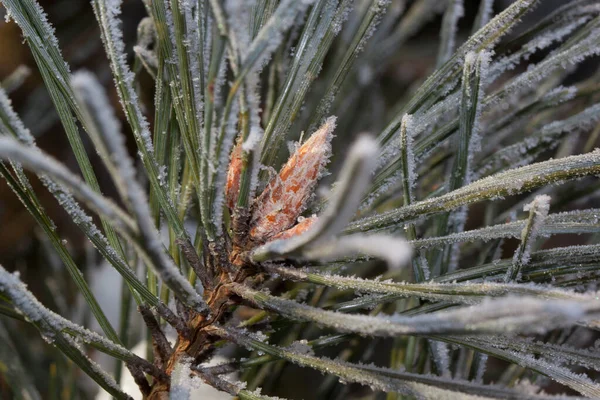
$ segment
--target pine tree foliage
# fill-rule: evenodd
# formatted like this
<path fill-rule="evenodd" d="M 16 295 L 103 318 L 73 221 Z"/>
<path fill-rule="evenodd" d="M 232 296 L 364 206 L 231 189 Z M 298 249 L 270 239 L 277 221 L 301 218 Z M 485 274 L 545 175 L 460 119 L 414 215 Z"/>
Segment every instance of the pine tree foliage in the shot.
<path fill-rule="evenodd" d="M 132 52 L 125 40 L 121 0 L 91 0 L 115 87 L 103 86 L 94 72 L 69 70 L 50 20 L 36 0 L 1 0 L 8 23 L 17 24 L 33 56 L 78 166 L 74 171 L 41 149 L 8 98 L 30 72 L 19 67 L 0 87 L 0 174 L 37 224 L 60 269 L 66 270 L 88 317 L 84 322 L 66 307 L 41 302 L 18 273 L 0 267 L 0 368 L 0 374 L 16 398 L 47 398 L 28 372 L 29 355 L 14 343 L 14 333 L 28 324 L 38 330 L 56 363 L 84 373 L 115 399 L 193 399 L 201 386 L 243 399 L 296 398 L 294 389 L 284 387 L 298 368 L 322 373 L 300 398 L 475 399 L 600 398 L 598 331 L 600 320 L 598 285 L 600 258 L 600 150 L 594 150 L 600 135 L 600 70 L 594 70 L 600 50 L 600 0 L 572 0 L 534 23 L 521 24 L 545 0 L 517 0 L 501 11 L 493 0 L 482 0 L 474 11 L 461 0 L 142 0 L 145 11 Z M 118 273 L 123 283 L 119 324 L 112 323 L 93 288 L 94 281 L 66 244 L 39 197 L 38 178 L 108 267 Z M 423 72 L 402 88 L 385 88 L 383 77 L 411 57 L 412 39 L 435 24 L 439 29 Z M 57 378 L 55 370 L 51 392 L 83 396 L 81 373 Z M 115 189 L 114 198 L 101 191 L 100 176 L 106 173 Z M 114 358 L 110 368 L 96 363 L 97 351 Z M 122 109 L 116 111 L 106 91 L 116 91 Z M 90 141 L 100 158 L 95 163 L 83 143 Z M 133 338 L 145 345 L 141 355 L 133 351 Z M 134 379 L 135 390 L 123 384 L 125 375 Z"/>

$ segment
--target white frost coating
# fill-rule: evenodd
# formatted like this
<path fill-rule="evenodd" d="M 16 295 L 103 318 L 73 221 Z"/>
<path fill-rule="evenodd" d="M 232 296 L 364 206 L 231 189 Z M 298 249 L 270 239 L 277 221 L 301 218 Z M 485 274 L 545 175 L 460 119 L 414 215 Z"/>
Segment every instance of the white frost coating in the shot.
<path fill-rule="evenodd" d="M 288 132 L 293 120 L 291 115 L 294 110 L 299 110 L 302 102 L 307 94 L 315 78 L 319 75 L 326 52 L 318 49 L 328 49 L 341 29 L 348 16 L 351 6 L 351 1 L 345 1 L 338 5 L 336 0 L 330 0 L 325 6 L 320 18 L 319 23 L 313 34 L 306 42 L 300 41 L 299 46 L 295 53 L 294 59 L 281 94 L 274 109 L 281 114 L 277 119 L 272 119 L 267 126 L 268 135 L 262 138 L 260 151 L 262 156 L 265 155 L 268 141 L 272 140 L 277 143 L 281 143 Z"/>
<path fill-rule="evenodd" d="M 600 53 L 600 48 L 597 44 L 600 33 L 600 21 L 596 20 L 592 20 L 582 29 L 586 29 L 589 33 L 583 38 L 567 48 L 553 53 L 541 62 L 530 68 L 525 72 L 517 76 L 492 95 L 486 101 L 486 108 L 496 105 L 523 92 L 528 92 L 535 88 L 537 84 L 554 72 L 560 69 L 568 69 L 580 63 L 586 59 Z"/>
<path fill-rule="evenodd" d="M 460 103 L 460 91 L 456 91 L 450 94 L 446 97 L 427 108 L 421 108 L 414 116 L 415 118 L 416 132 L 414 136 L 426 130 L 433 125 L 439 124 L 440 120 L 444 120 L 451 115 L 454 116 Z"/>
<path fill-rule="evenodd" d="M 476 305 L 414 316 L 398 315 L 377 317 L 353 314 L 347 314 L 315 308 L 253 290 L 236 284 L 232 289 L 244 298 L 295 320 L 312 322 L 341 331 L 357 333 L 372 336 L 390 337 L 402 334 L 463 333 L 542 333 L 557 327 L 572 325 L 589 314 L 595 315 L 599 310 L 600 305 L 568 300 L 549 300 L 530 297 L 510 297 L 488 300 Z"/>
<path fill-rule="evenodd" d="M 354 52 L 355 56 L 363 50 L 368 40 L 372 37 L 376 30 L 382 19 L 382 15 L 387 11 L 387 9 L 391 2 L 391 0 L 378 0 L 373 2 L 369 11 L 374 16 L 371 20 L 367 30 L 362 36 L 360 41 L 357 46 Z"/>
<path fill-rule="evenodd" d="M 456 86 L 457 80 L 453 79 L 441 88 L 439 86 L 439 81 L 443 79 L 445 74 L 460 67 L 464 60 L 464 56 L 471 51 L 475 52 L 492 49 L 500 39 L 510 31 L 514 25 L 518 22 L 521 15 L 533 7 L 540 0 L 518 0 L 512 4 L 505 10 L 490 21 L 485 27 L 474 34 L 456 51 L 449 64 L 445 65 L 428 78 L 418 91 L 419 94 L 414 96 L 411 101 L 411 105 L 415 105 L 423 101 L 434 92 L 434 101 L 447 95 Z M 430 7 L 431 10 L 436 9 L 446 4 L 445 2 L 433 1 Z M 415 112 L 412 109 L 408 111 Z M 386 130 L 382 131 L 387 134 Z M 415 6 L 419 4 L 415 2 Z M 408 17 L 402 20 L 409 19 Z"/>
<path fill-rule="evenodd" d="M 494 121 L 489 121 L 486 129 L 490 132 L 495 132 L 495 134 L 487 137 L 485 148 L 487 154 L 498 147 L 500 143 L 516 131 L 522 128 L 523 125 L 528 122 L 531 117 L 530 113 L 519 114 L 519 111 L 526 107 L 531 107 L 535 111 L 543 107 L 552 106 L 556 106 L 573 99 L 577 92 L 577 88 L 572 86 L 567 87 L 559 86 L 547 92 L 541 99 L 533 99 L 520 104 L 520 106 L 512 109 L 508 112 L 504 111 L 501 115 L 494 115 Z"/>
<path fill-rule="evenodd" d="M 532 211 L 539 216 L 545 218 L 547 215 L 549 210 L 551 197 L 547 195 L 538 195 L 534 200 L 534 201 L 524 206 L 523 210 L 527 212 Z"/>
<path fill-rule="evenodd" d="M 519 398 L 522 393 L 494 385 L 481 385 L 457 379 L 450 380 L 437 376 L 408 373 L 394 369 L 379 367 L 372 364 L 352 363 L 320 357 L 316 357 L 296 353 L 274 346 L 269 346 L 268 353 L 288 360 L 302 366 L 307 366 L 328 374 L 334 374 L 344 381 L 351 382 L 356 382 L 369 387 L 373 390 L 377 390 L 412 395 L 419 399 L 462 400 L 482 400 L 491 398 L 484 396 L 470 395 L 467 393 L 481 393 L 486 394 L 490 390 L 492 398 Z M 222 336 L 227 336 L 237 343 L 250 349 L 256 350 L 260 348 L 258 343 L 241 333 L 230 329 Z"/>
<path fill-rule="evenodd" d="M 450 363 L 450 357 L 448 344 L 441 342 L 430 340 L 429 343 L 432 350 L 433 358 L 438 370 L 438 374 L 445 378 L 451 378 Z"/>
<path fill-rule="evenodd" d="M 288 74 L 286 86 L 290 88 L 290 93 L 295 93 L 300 92 L 310 85 L 312 75 L 307 73 L 310 66 L 313 61 L 327 31 L 334 28 L 333 36 L 336 36 L 343 23 L 344 16 L 336 14 L 337 1 L 333 0 L 329 0 L 322 11 L 319 22 L 307 43 L 301 42 L 303 45 L 296 49 L 292 69 L 292 73 Z M 283 112 L 286 116 L 291 112 L 290 108 L 284 108 Z M 297 72 L 293 73 L 293 69 L 297 67 Z M 280 122 L 283 119 L 279 118 Z"/>
<path fill-rule="evenodd" d="M 391 268 L 399 268 L 407 264 L 411 260 L 412 252 L 410 245 L 403 238 L 377 234 L 367 235 L 358 235 L 345 236 L 322 243 L 315 244 L 302 252 L 302 257 L 307 259 L 328 260 L 334 260 L 343 257 L 351 258 L 356 255 L 363 255 L 375 257 L 385 260 Z"/>
<path fill-rule="evenodd" d="M 542 128 L 542 135 L 548 135 L 563 132 L 572 133 L 578 131 L 585 131 L 594 127 L 600 120 L 600 104 L 596 104 L 587 108 L 579 113 L 564 120 L 559 121 L 555 121 L 547 125 Z"/>
<path fill-rule="evenodd" d="M 53 195 L 56 199 L 61 207 L 65 210 L 75 224 L 81 227 L 90 239 L 95 245 L 99 244 L 104 245 L 107 250 L 110 254 L 112 259 L 124 264 L 123 260 L 118 256 L 114 250 L 109 244 L 105 237 L 93 222 L 93 220 L 81 207 L 66 188 L 61 185 L 55 183 L 45 176 L 39 176 L 42 182 Z"/>
<path fill-rule="evenodd" d="M 177 361 L 171 377 L 171 390 L 169 396 L 169 400 L 197 400 L 201 399 L 220 400 L 228 400 L 233 399 L 231 395 L 211 386 L 203 381 L 197 374 L 192 371 L 191 367 L 195 362 L 190 356 L 184 356 Z M 227 360 L 220 356 L 216 356 L 211 359 L 209 363 L 203 365 L 208 367 L 216 365 Z M 220 375 L 220 378 L 233 385 L 240 391 L 245 385 L 237 381 L 230 382 L 227 376 Z"/>
<path fill-rule="evenodd" d="M 359 209 L 360 211 L 364 211 L 370 209 L 375 201 L 382 196 L 398 187 L 398 181 L 400 181 L 402 177 L 402 173 L 398 170 L 396 170 L 389 176 L 382 180 L 382 182 L 372 186 L 368 191 L 368 193 L 366 197 L 363 201 Z"/>
<path fill-rule="evenodd" d="M 177 375 L 173 370 L 172 379 L 172 383 L 178 386 L 177 392 L 185 394 L 189 390 L 190 400 L 231 400 L 232 396 L 227 393 L 222 392 L 206 383 L 195 374 L 190 376 L 181 373 L 189 370 L 191 360 L 187 358 L 183 360 L 182 365 L 178 362 L 176 368 L 178 370 Z M 122 370 L 120 383 L 122 388 L 125 392 L 130 393 L 133 400 L 143 400 L 143 396 L 133 378 L 127 369 Z M 145 357 L 148 345 L 147 341 L 143 340 L 135 345 L 131 351 L 138 356 Z M 210 367 L 229 362 L 230 360 L 219 355 L 216 355 L 207 363 L 202 364 L 202 367 Z M 111 400 L 114 398 L 104 391 L 100 391 L 93 400 Z M 226 376 L 219 376 L 224 379 L 235 378 L 237 374 L 231 374 Z M 167 336 L 167 338 L 172 344 L 176 339 L 176 337 Z M 173 388 L 170 394 L 173 399 Z"/>
<path fill-rule="evenodd" d="M 456 45 L 456 38 L 458 27 L 458 22 L 464 15 L 464 9 L 463 0 L 448 0 L 448 4 L 443 18 L 442 27 L 440 31 L 440 46 L 438 54 L 438 59 L 437 61 L 438 67 L 447 61 L 452 56 Z"/>
<path fill-rule="evenodd" d="M 573 99 L 576 95 L 578 91 L 577 86 L 567 86 L 567 87 L 560 85 L 547 92 L 542 99 L 542 101 L 550 105 L 558 105 L 566 102 Z"/>
<path fill-rule="evenodd" d="M 450 234 L 445 236 L 424 238 L 408 242 L 416 249 L 425 248 L 437 247 L 448 244 L 464 242 L 471 242 L 480 240 L 485 242 L 496 239 L 503 238 L 519 238 L 522 230 L 526 224 L 526 220 L 520 220 L 457 233 Z M 587 210 L 580 210 L 549 215 L 545 222 L 544 226 L 540 227 L 539 236 L 546 237 L 558 233 L 576 233 L 582 229 L 588 230 L 594 230 L 597 225 L 597 229 L 600 233 L 599 219 L 600 211 L 593 209 Z"/>
<path fill-rule="evenodd" d="M 247 392 L 255 396 L 261 400 L 285 400 L 285 399 L 275 396 L 269 396 L 262 394 L 262 388 L 257 388 L 257 389 Z"/>
<path fill-rule="evenodd" d="M 177 295 L 182 296 L 194 306 L 204 306 L 201 298 L 191 285 L 183 276 L 170 257 L 166 254 L 158 232 L 152 220 L 148 204 L 148 200 L 144 191 L 135 177 L 135 171 L 132 160 L 129 156 L 125 147 L 124 137 L 116 132 L 103 132 L 107 147 L 111 153 L 113 160 L 119 171 L 127 190 L 127 200 L 136 218 L 138 228 L 145 244 L 144 248 L 148 251 L 149 255 L 153 262 L 151 264 L 164 282 L 172 288 Z"/>
<path fill-rule="evenodd" d="M 426 283 L 412 283 L 376 280 L 337 275 L 330 275 L 317 272 L 311 273 L 288 267 L 268 266 L 267 269 L 271 274 L 275 274 L 289 280 L 311 282 L 343 290 L 352 290 L 360 294 L 395 295 L 401 297 L 416 297 L 431 301 L 440 301 L 458 304 L 478 304 L 487 298 L 514 295 L 530 296 L 542 299 L 569 300 L 582 303 L 593 302 L 598 292 L 591 291 L 584 293 L 578 293 L 572 290 L 558 289 L 551 286 L 531 283 L 524 284 L 487 282 L 441 283 L 431 281 Z"/>
<path fill-rule="evenodd" d="M 50 33 L 50 37 L 44 37 L 41 43 L 47 46 L 47 41 L 49 41 L 51 46 L 58 52 L 60 48 L 53 26 L 49 22 L 45 13 L 41 6 L 36 2 L 32 2 L 35 15 L 36 19 L 42 23 L 44 30 Z M 66 62 L 64 66 L 67 66 Z"/>
<path fill-rule="evenodd" d="M 517 0 L 501 13 L 496 16 L 487 24 L 470 38 L 458 51 L 463 54 L 473 51 L 482 50 L 489 50 L 493 48 L 503 36 L 510 32 L 512 27 L 514 27 L 519 20 L 520 16 L 529 9 L 533 8 L 540 0 Z M 481 47 L 484 42 L 486 47 Z"/>
<path fill-rule="evenodd" d="M 471 96 L 470 101 L 473 101 L 472 95 L 477 95 L 477 102 L 473 120 L 471 124 L 471 129 L 468 146 L 468 153 L 466 171 L 462 185 L 466 185 L 475 179 L 473 172 L 473 160 L 475 156 L 481 149 L 481 123 L 480 123 L 483 106 L 485 84 L 491 60 L 492 53 L 487 51 L 483 51 L 478 53 L 468 53 L 465 60 L 465 65 L 471 64 L 474 65 L 474 73 L 479 79 L 479 85 L 476 93 L 469 93 Z M 468 106 L 471 108 L 472 104 Z"/>
<path fill-rule="evenodd" d="M 226 75 L 228 70 L 227 57 L 222 57 L 219 65 L 217 74 L 215 79 L 213 97 L 213 102 L 216 107 L 221 107 L 223 102 L 225 85 L 227 76 Z M 211 155 L 215 154 L 214 149 L 215 144 L 212 142 L 210 150 L 208 149 Z M 210 131 L 212 127 L 205 126 L 205 130 Z M 211 132 L 212 137 L 215 137 L 214 131 L 212 134 Z M 213 110 L 213 112 L 216 116 L 216 111 Z"/>
<path fill-rule="evenodd" d="M 171 382 L 171 390 L 169 396 L 170 400 L 190 400 L 190 395 L 192 390 L 197 388 L 199 382 L 193 378 L 193 374 L 191 368 L 192 358 L 182 356 L 176 363 L 172 373 Z"/>
<path fill-rule="evenodd" d="M 251 166 L 250 177 L 249 198 L 254 198 L 258 183 L 259 167 L 255 161 L 257 157 L 257 146 L 264 135 L 264 131 L 261 124 L 261 112 L 260 75 L 254 71 L 250 71 L 246 77 L 246 92 L 248 103 L 248 107 L 250 112 L 249 117 L 250 132 L 248 138 L 242 144 L 242 150 L 250 155 L 249 164 Z"/>
<path fill-rule="evenodd" d="M 534 6 L 540 0 L 517 0 L 506 9 L 491 20 L 486 26 L 475 33 L 456 51 L 454 56 L 449 60 L 449 64 L 446 64 L 427 79 L 418 92 L 419 94 L 414 96 L 411 101 L 411 105 L 419 103 L 426 99 L 424 98 L 435 92 L 434 101 L 447 95 L 456 86 L 457 80 L 454 78 L 440 88 L 439 80 L 445 79 L 444 75 L 461 66 L 467 53 L 492 49 L 504 35 L 510 32 L 513 27 L 518 23 L 520 17 Z M 432 1 L 428 5 L 430 10 L 438 9 L 448 3 L 437 1 Z M 408 20 L 408 17 L 402 20 Z M 414 112 L 411 108 L 409 111 Z"/>
<path fill-rule="evenodd" d="M 541 356 L 548 361 L 552 361 L 553 364 L 563 365 L 563 364 L 580 366 L 594 370 L 600 370 L 600 366 L 597 362 L 597 351 L 593 349 L 584 349 L 572 347 L 568 345 L 562 345 L 551 343 L 546 343 L 530 338 L 522 338 L 511 336 L 506 337 L 500 336 L 482 336 L 477 338 L 477 341 L 486 342 L 495 347 L 500 349 L 517 351 L 528 354 L 536 354 Z"/>
<path fill-rule="evenodd" d="M 489 158 L 485 164 L 480 165 L 477 169 L 478 174 L 483 176 L 507 166 L 513 168 L 527 164 L 535 160 L 539 155 L 543 151 L 556 148 L 565 135 L 589 130 L 595 126 L 600 120 L 600 104 L 595 104 L 576 114 L 564 120 L 554 121 L 544 126 L 538 133 L 510 146 L 507 146 L 496 152 Z M 562 99 L 568 99 L 576 93 L 570 88 L 556 88 L 561 90 L 557 90 L 556 95 L 548 98 L 549 103 L 558 102 Z"/>
<path fill-rule="evenodd" d="M 23 13 L 24 10 L 19 0 L 7 0 L 2 3 L 7 12 L 7 17 L 11 16 L 21 28 L 23 35 L 39 53 L 44 60 L 56 79 L 65 86 L 68 86 L 65 81 L 69 72 L 68 64 L 62 58 L 60 47 L 54 29 L 48 21 L 47 16 L 41 6 L 36 1 L 30 2 L 31 7 L 26 8 L 34 14 L 30 18 L 38 20 L 43 30 L 38 35 L 38 29 L 32 24 L 29 16 Z"/>
<path fill-rule="evenodd" d="M 490 353 L 498 356 L 503 359 L 517 364 L 523 367 L 536 370 L 550 377 L 558 382 L 575 390 L 585 396 L 591 398 L 598 398 L 600 395 L 600 385 L 593 381 L 585 374 L 578 374 L 566 368 L 562 367 L 553 361 L 549 362 L 542 358 L 536 358 L 533 354 L 512 350 L 507 350 L 495 348 L 493 340 L 491 343 L 474 337 L 470 337 L 465 340 L 459 339 L 454 341 L 461 344 L 465 344 L 472 342 L 479 346 L 487 348 Z"/>
<path fill-rule="evenodd" d="M 371 3 L 364 21 L 368 21 L 368 25 L 365 30 L 361 29 L 357 29 L 356 33 L 351 43 L 356 43 L 355 47 L 349 47 L 344 55 L 343 62 L 340 64 L 334 80 L 331 81 L 316 111 L 317 118 L 320 118 L 328 113 L 332 106 L 340 90 L 345 77 L 360 52 L 362 52 L 367 42 L 373 35 L 382 19 L 382 14 L 384 14 L 390 4 L 390 0 L 378 0 Z M 370 68 L 366 66 L 362 66 L 358 71 L 363 72 L 360 84 L 365 85 L 365 82 L 370 74 L 368 72 Z M 367 70 L 367 77 L 364 73 Z"/>
<path fill-rule="evenodd" d="M 544 161 L 500 173 L 481 179 L 454 191 L 440 196 L 426 199 L 402 208 L 384 212 L 352 222 L 344 232 L 349 233 L 360 231 L 387 229 L 390 225 L 417 219 L 421 217 L 438 212 L 442 209 L 450 209 L 485 199 L 497 199 L 503 196 L 516 194 L 537 187 L 542 183 L 551 184 L 563 179 L 573 180 L 581 177 L 598 173 L 598 165 L 600 157 L 600 149 L 585 154 Z M 556 173 L 563 178 L 557 178 Z"/>
<path fill-rule="evenodd" d="M 483 376 L 487 367 L 488 355 L 479 353 L 477 356 L 479 357 L 479 362 L 475 378 L 475 382 L 479 383 L 483 383 Z"/>
<path fill-rule="evenodd" d="M 531 247 L 537 236 L 539 236 L 540 229 L 545 222 L 549 212 L 551 197 L 547 195 L 538 195 L 532 202 L 524 206 L 523 210 L 535 214 L 531 223 L 528 243 L 526 251 L 523 255 L 522 261 L 526 263 L 529 261 L 530 257 Z"/>
<path fill-rule="evenodd" d="M 216 235 L 221 237 L 223 224 L 223 213 L 225 205 L 225 190 L 231 150 L 233 147 L 235 138 L 237 134 L 239 102 L 235 102 L 232 106 L 232 109 L 228 120 L 224 122 L 226 124 L 224 137 L 222 138 L 222 142 L 220 154 L 218 155 L 216 169 L 212 184 L 215 189 L 216 194 L 213 205 L 212 217 Z"/>
<path fill-rule="evenodd" d="M 28 66 L 21 64 L 15 69 L 11 72 L 9 76 L 4 79 L 2 83 L 3 88 L 7 93 L 11 93 L 21 87 L 25 80 L 31 75 L 32 71 Z"/>
<path fill-rule="evenodd" d="M 247 0 L 243 1 L 233 0 L 225 0 L 225 9 L 228 20 L 228 26 L 233 33 L 234 36 L 237 43 L 237 48 L 243 61 L 246 57 L 252 41 L 251 35 L 251 31 L 253 28 L 250 24 L 251 20 L 250 16 L 253 15 L 256 0 Z"/>
<path fill-rule="evenodd" d="M 287 347 L 287 350 L 297 353 L 301 354 L 305 354 L 313 356 L 315 355 L 313 349 L 309 344 L 308 346 L 308 341 L 304 339 L 301 340 L 292 342 L 292 344 L 291 345 Z"/>
<path fill-rule="evenodd" d="M 520 49 L 514 53 L 500 58 L 491 66 L 489 77 L 489 81 L 494 81 L 503 73 L 509 70 L 513 70 L 522 60 L 527 61 L 534 54 L 539 51 L 549 48 L 552 44 L 560 42 L 578 28 L 590 20 L 591 16 L 584 16 L 573 21 L 569 21 L 562 26 L 558 27 L 551 26 L 554 29 L 545 31 L 537 35 Z"/>
<path fill-rule="evenodd" d="M 449 190 L 455 190 L 470 183 L 474 179 L 473 168 L 473 161 L 475 157 L 481 150 L 480 123 L 486 77 L 492 53 L 484 50 L 477 53 L 469 52 L 465 57 L 461 93 L 461 100 L 459 114 L 459 132 L 457 138 L 457 150 L 449 186 Z M 456 209 L 450 214 L 448 223 L 445 227 L 447 231 L 462 232 L 467 220 L 467 208 L 463 206 Z M 450 249 L 450 256 L 446 267 L 448 271 L 454 271 L 458 264 L 460 250 L 458 245 L 452 245 Z"/>
<path fill-rule="evenodd" d="M 132 126 L 134 133 L 140 140 L 146 153 L 153 156 L 153 145 L 149 125 L 141 110 L 138 97 L 132 85 L 135 78 L 127 63 L 127 59 L 123 37 L 118 17 L 121 13 L 121 0 L 107 0 L 98 5 L 99 11 L 97 17 L 101 23 L 103 30 L 103 40 L 111 65 L 121 104 L 124 110 L 129 111 L 125 113 Z M 141 131 L 136 131 L 138 126 Z"/>
<path fill-rule="evenodd" d="M 72 349 L 76 349 L 76 351 L 80 353 L 79 355 L 87 360 L 88 366 L 95 374 L 99 375 L 102 379 L 104 383 L 114 390 L 122 393 L 122 390 L 113 378 L 113 377 L 103 370 L 101 366 L 89 358 L 85 353 L 80 347 L 77 341 L 73 338 L 67 335 L 62 335 L 64 340 L 69 343 Z M 131 397 L 127 395 L 127 399 Z"/>
<path fill-rule="evenodd" d="M 401 154 L 404 159 L 404 164 L 406 165 L 406 169 L 403 173 L 405 181 L 405 185 L 404 190 L 408 190 L 408 199 L 411 204 L 415 200 L 414 189 L 416 187 L 417 173 L 417 167 L 415 161 L 413 142 L 415 130 L 413 116 L 408 114 L 405 114 L 402 119 L 400 133 L 400 140 Z"/>
<path fill-rule="evenodd" d="M 135 274 L 129 274 L 129 268 L 120 256 L 109 243 L 106 238 L 94 223 L 92 219 L 75 200 L 69 190 L 62 185 L 54 182 L 44 174 L 40 174 L 39 177 L 41 181 L 71 218 L 72 221 L 82 229 L 96 248 L 103 254 L 106 259 L 114 265 L 121 275 L 128 276 L 135 279 Z M 20 118 L 15 113 L 0 87 L 0 108 L 9 118 L 8 122 L 11 126 L 6 128 L 14 132 L 19 140 L 25 144 L 32 147 L 35 152 L 37 148 L 34 140 L 28 129 L 24 126 Z M 17 173 L 24 176 L 20 165 L 14 163 L 14 167 Z M 29 186 L 29 181 L 21 179 L 21 184 Z"/>
<path fill-rule="evenodd" d="M 415 382 L 409 384 L 412 391 L 417 394 L 416 398 L 423 399 L 452 400 L 489 400 L 493 397 L 488 397 L 484 395 L 481 396 L 444 388 L 443 386 L 437 387 Z M 448 379 L 448 385 L 457 379 L 450 380 L 446 377 L 442 377 Z M 518 392 L 514 394 L 517 396 L 522 393 Z M 484 393 L 485 389 L 481 389 L 482 394 Z"/>
<path fill-rule="evenodd" d="M 193 10 L 192 6 L 194 2 L 179 0 L 181 4 L 181 9 L 185 19 L 185 27 L 186 29 L 184 43 L 186 46 L 186 51 L 187 57 L 190 63 L 189 69 L 193 75 L 192 84 L 193 97 L 195 108 L 195 114 L 192 118 L 196 118 L 198 127 L 201 127 L 203 122 L 203 115 L 204 101 L 202 88 L 200 83 L 200 79 L 197 75 L 202 73 L 200 65 L 200 58 L 203 53 L 203 44 L 199 41 L 200 34 L 199 29 L 201 29 L 198 21 L 194 19 Z M 200 6 L 198 2 L 195 9 L 198 18 L 201 13 L 199 9 Z M 206 58 L 202 61 L 206 64 L 210 58 Z"/>
<path fill-rule="evenodd" d="M 323 231 L 323 237 L 331 236 L 339 232 L 353 217 L 371 180 L 372 171 L 374 169 L 379 148 L 376 141 L 372 138 L 368 136 L 360 136 L 354 143 L 351 148 L 344 164 L 328 205 L 324 211 L 320 216 L 315 228 Z"/>
<path fill-rule="evenodd" d="M 205 13 L 205 21 L 201 21 L 200 16 L 204 14 L 197 12 L 196 17 L 197 24 L 203 31 L 204 43 L 200 43 L 203 49 L 201 49 L 204 62 L 204 68 L 203 72 L 204 76 L 208 76 L 209 72 L 209 62 L 206 60 L 210 60 L 210 56 L 212 49 L 213 20 L 212 13 Z"/>
<path fill-rule="evenodd" d="M 244 141 L 242 145 L 242 149 L 246 152 L 248 152 L 254 150 L 261 139 L 263 134 L 262 129 L 259 129 L 261 128 L 255 126 L 251 128 L 248 138 Z"/>

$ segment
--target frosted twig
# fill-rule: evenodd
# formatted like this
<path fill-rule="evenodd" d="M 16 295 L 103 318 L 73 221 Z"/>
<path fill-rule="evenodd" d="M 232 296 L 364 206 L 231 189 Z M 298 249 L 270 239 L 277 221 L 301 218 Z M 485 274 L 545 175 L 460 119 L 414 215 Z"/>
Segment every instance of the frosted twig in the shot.
<path fill-rule="evenodd" d="M 158 322 L 150 310 L 145 305 L 139 305 L 138 309 L 152 337 L 152 343 L 155 355 L 156 361 L 158 361 L 161 368 L 168 360 L 171 355 L 173 350 L 162 330 Z"/>

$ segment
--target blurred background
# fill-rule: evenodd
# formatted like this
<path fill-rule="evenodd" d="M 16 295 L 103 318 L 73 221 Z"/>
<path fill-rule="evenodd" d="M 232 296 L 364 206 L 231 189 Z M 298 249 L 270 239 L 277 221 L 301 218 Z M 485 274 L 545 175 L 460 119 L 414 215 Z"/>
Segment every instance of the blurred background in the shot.
<path fill-rule="evenodd" d="M 83 322 L 89 319 L 82 307 L 72 284 L 59 260 L 29 214 L 4 182 L 0 180 L 0 264 L 12 271 L 19 271 L 35 295 L 46 305 L 60 314 L 75 321 Z M 63 162 L 73 171 L 78 171 L 76 162 L 33 59 L 17 25 L 4 19 L 4 8 L 0 7 L 0 82 L 13 101 L 13 106 L 37 140 L 39 146 Z M 120 118 L 125 118 L 119 105 L 92 8 L 88 0 L 39 0 L 55 29 L 65 58 L 73 71 L 84 69 L 93 71 L 104 85 Z M 96 389 L 93 384 L 81 385 L 78 371 L 66 360 L 40 339 L 37 331 L 23 324 L 18 327 L 19 337 L 10 336 L 13 329 L 5 329 L 6 324 L 20 324 L 0 316 L 0 354 L 10 348 L 19 353 L 43 397 L 52 399 L 93 398 Z M 386 122 L 385 113 L 417 82 L 430 73 L 436 58 L 441 15 L 437 15 L 418 33 L 419 40 L 409 41 L 397 52 L 397 56 L 374 82 L 381 88 L 385 88 L 383 102 L 371 102 L 367 94 L 364 107 L 372 107 L 373 119 L 367 122 L 359 121 L 345 128 L 358 131 L 368 128 L 377 132 Z M 39 181 L 31 178 L 46 209 L 55 222 L 60 236 L 64 238 L 74 258 L 92 283 L 96 293 L 106 309 L 110 319 L 117 322 L 121 291 L 118 276 L 103 267 L 87 242 Z M 146 16 L 142 0 L 124 0 L 122 17 L 124 34 L 130 60 L 133 65 L 132 48 L 136 41 L 137 24 Z M 139 75 L 139 92 L 147 109 L 146 114 L 152 123 L 153 82 L 142 69 Z M 459 37 L 464 39 L 469 33 L 479 4 L 479 0 L 465 0 L 465 16 L 461 19 Z M 86 135 L 81 135 L 97 170 L 102 189 L 109 197 L 114 191 L 107 174 L 101 173 L 102 167 Z M 529 24 L 568 0 L 544 0 L 535 12 L 528 14 L 520 29 L 526 28 Z M 9 374 L 0 373 L 0 400 L 16 397 L 7 379 Z M 496 0 L 494 8 L 495 14 L 510 4 L 510 0 Z M 292 385 L 296 391 L 294 398 L 302 398 L 303 385 Z M 296 376 L 288 373 L 284 378 L 298 381 Z M 576 74 L 585 74 L 587 63 Z M 127 124 L 123 121 L 123 129 L 127 130 Z M 302 377 L 310 381 L 311 376 Z"/>

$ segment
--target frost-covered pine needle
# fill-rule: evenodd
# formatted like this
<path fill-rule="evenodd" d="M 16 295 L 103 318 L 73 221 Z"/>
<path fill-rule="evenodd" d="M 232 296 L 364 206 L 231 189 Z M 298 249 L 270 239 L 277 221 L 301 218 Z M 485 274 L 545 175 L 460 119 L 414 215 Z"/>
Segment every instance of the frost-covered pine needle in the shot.
<path fill-rule="evenodd" d="M 274 399 L 273 394 L 287 393 L 290 398 L 382 398 L 465 399 L 574 399 L 565 390 L 590 398 L 600 398 L 598 345 L 593 343 L 600 321 L 598 296 L 600 215 L 600 150 L 596 150 L 600 118 L 600 87 L 594 57 L 600 53 L 600 1 L 574 0 L 547 11 L 548 0 L 517 0 L 506 6 L 496 1 L 430 0 L 145 0 L 134 9 L 121 0 L 92 0 L 108 64 L 96 55 L 93 37 L 81 33 L 84 9 L 49 8 L 56 32 L 37 0 L 3 0 L 8 25 L 16 22 L 37 66 L 27 80 L 18 69 L 0 85 L 0 174 L 43 233 L 32 234 L 24 223 L 10 243 L 15 269 L 23 272 L 39 302 L 16 275 L 0 268 L 0 315 L 10 337 L 19 337 L 24 322 L 33 325 L 58 351 L 32 344 L 4 353 L 25 360 L 45 358 L 51 369 L 31 368 L 31 378 L 14 380 L 14 371 L 0 368 L 0 397 L 19 395 L 15 382 L 26 382 L 33 394 L 50 381 L 50 392 L 86 396 L 91 388 L 79 369 L 116 399 L 129 397 L 95 362 L 96 349 L 128 368 L 142 398 L 192 399 L 199 385 L 242 399 Z M 119 324 L 109 322 L 110 313 L 101 306 L 117 289 L 95 291 L 97 275 L 88 273 L 97 261 L 115 268 L 123 279 Z M 92 245 L 83 258 L 79 240 L 63 242 L 65 224 L 54 225 L 54 209 L 25 169 L 37 176 Z M 80 170 L 67 167 L 36 146 L 55 140 L 56 120 L 63 127 Z M 55 251 L 84 300 L 82 310 L 63 318 L 73 308 L 72 283 L 64 279 L 62 266 L 36 268 L 47 248 Z M 286 368 L 290 364 L 320 372 L 301 392 L 282 383 L 304 381 L 304 370 Z M 64 46 L 70 62 L 93 69 L 72 74 L 59 47 Z M 87 306 L 104 333 L 105 337 L 89 329 Z M 136 355 L 129 349 L 135 340 L 145 344 L 146 354 Z M 131 21 L 139 21 L 136 43 L 130 43 Z M 16 93 L 18 117 L 5 93 Z M 6 234 L 12 236 L 11 214 L 6 213 Z M 62 374 L 61 352 L 72 361 Z M 216 367 L 208 364 L 226 353 L 228 359 Z M 110 71 L 117 97 L 105 85 Z M 41 81 L 46 88 L 30 90 Z"/>

